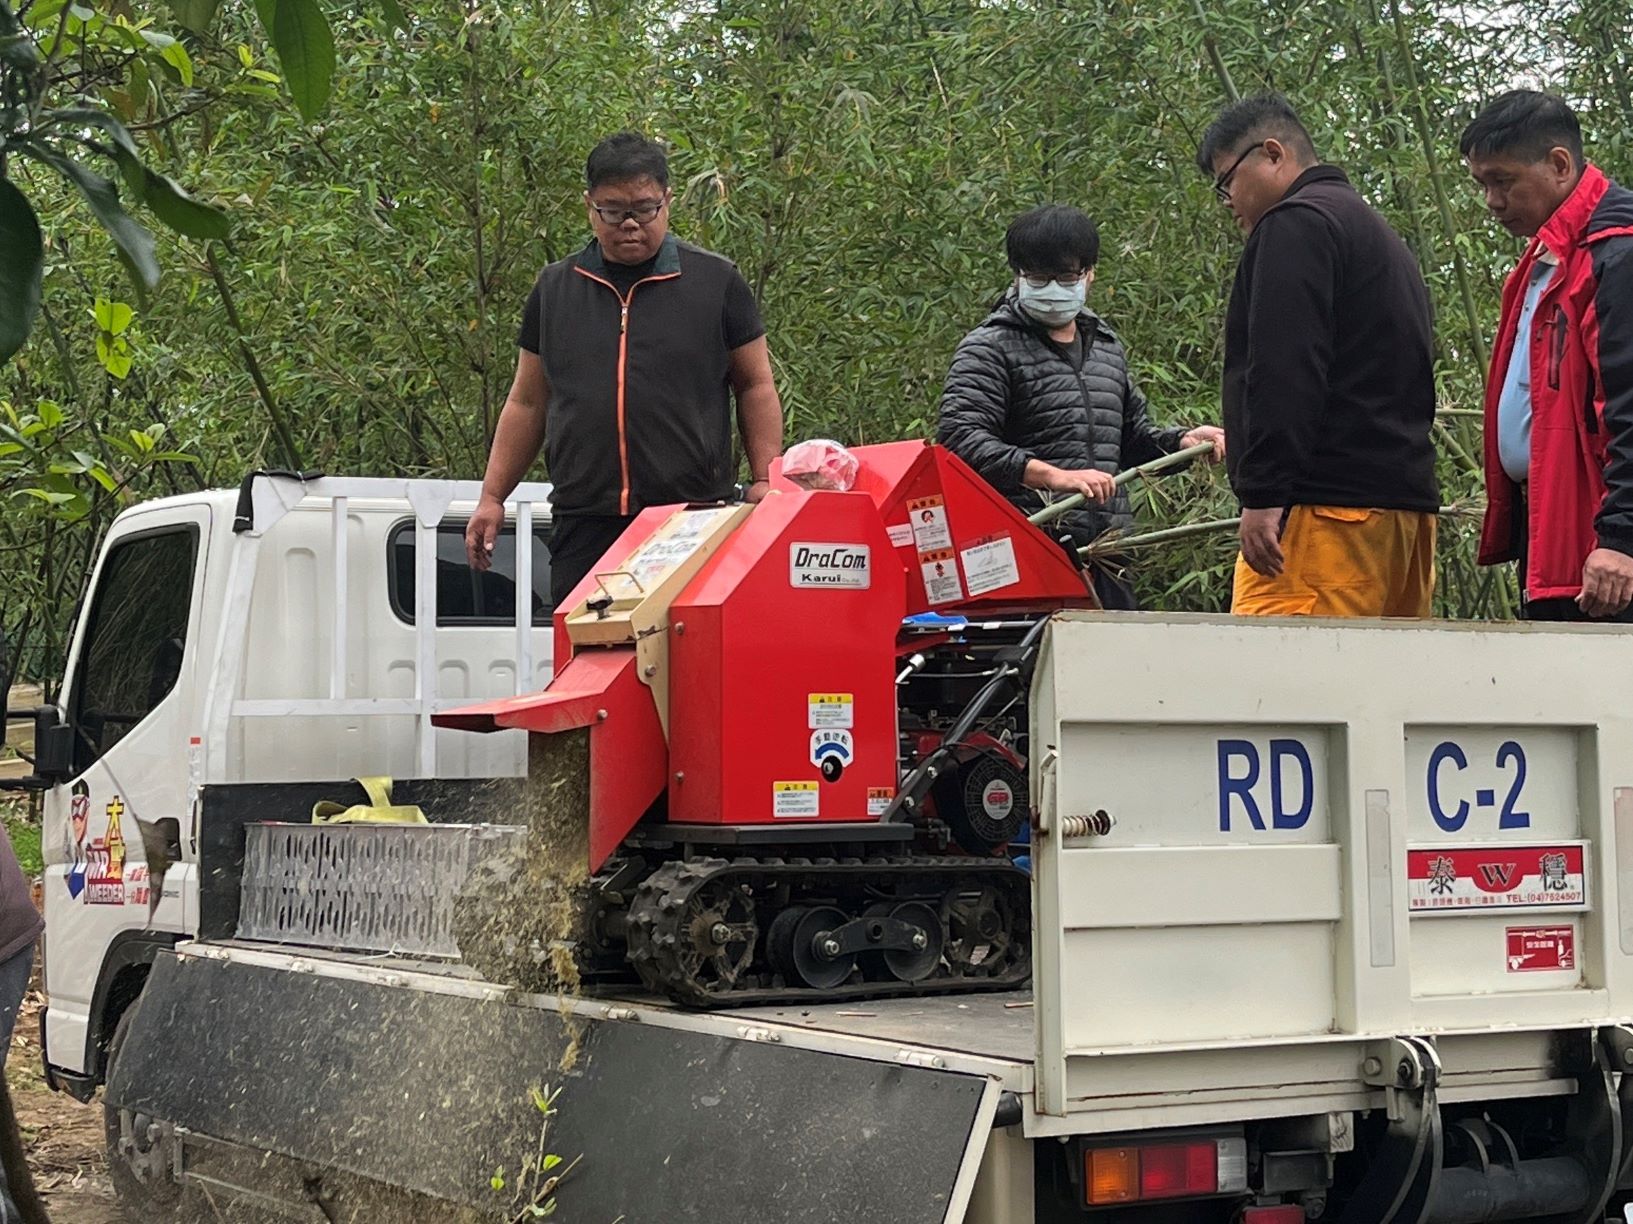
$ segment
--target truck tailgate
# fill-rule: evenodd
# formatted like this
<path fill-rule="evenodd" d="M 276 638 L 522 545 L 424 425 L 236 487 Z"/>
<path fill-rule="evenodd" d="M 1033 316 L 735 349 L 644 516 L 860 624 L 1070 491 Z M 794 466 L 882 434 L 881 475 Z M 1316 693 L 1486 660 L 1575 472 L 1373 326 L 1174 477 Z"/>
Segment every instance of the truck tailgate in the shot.
<path fill-rule="evenodd" d="M 1633 1014 L 1633 918 L 1623 902 L 1624 873 L 1633 872 L 1633 723 L 1625 699 L 1631 638 L 1613 629 L 1063 614 L 1052 624 L 1034 681 L 1034 772 L 1041 813 L 1034 863 L 1039 1113 L 1061 1117 L 1100 1110 L 1106 1126 L 1351 1107 L 1378 1096 L 1364 1067 L 1399 1035 L 1432 1037 L 1446 1068 L 1441 1099 L 1493 1089 L 1503 1096 L 1569 1091 L 1548 1072 L 1550 1030 L 1591 1027 Z"/>

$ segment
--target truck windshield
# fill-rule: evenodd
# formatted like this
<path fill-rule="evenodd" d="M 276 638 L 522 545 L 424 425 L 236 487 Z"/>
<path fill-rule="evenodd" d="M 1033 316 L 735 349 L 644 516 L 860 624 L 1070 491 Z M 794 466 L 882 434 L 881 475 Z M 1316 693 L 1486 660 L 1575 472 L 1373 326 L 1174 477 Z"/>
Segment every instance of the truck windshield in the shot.
<path fill-rule="evenodd" d="M 72 704 L 72 719 L 76 729 L 75 770 L 82 773 L 141 721 L 169 694 L 179 678 L 188 634 L 197 533 L 188 527 L 138 535 L 117 541 L 109 550 L 90 606 Z"/>

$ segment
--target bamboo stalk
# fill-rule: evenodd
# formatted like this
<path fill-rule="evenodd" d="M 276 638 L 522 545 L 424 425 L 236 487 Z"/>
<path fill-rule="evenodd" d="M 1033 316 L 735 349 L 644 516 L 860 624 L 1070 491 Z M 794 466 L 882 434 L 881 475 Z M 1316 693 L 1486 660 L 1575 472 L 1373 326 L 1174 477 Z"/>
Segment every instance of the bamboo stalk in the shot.
<path fill-rule="evenodd" d="M 1457 240 L 1458 233 L 1436 147 L 1409 37 L 1401 12 L 1400 0 L 1392 0 L 1390 10 L 1408 84 L 1414 100 L 1413 120 L 1421 140 L 1438 210 L 1453 257 L 1455 274 L 1468 326 L 1472 348 L 1478 359 L 1480 369 L 1484 370 L 1488 362 L 1488 352 L 1467 264 Z"/>
<path fill-rule="evenodd" d="M 1240 517 L 1186 524 L 1139 535 L 1114 538 L 1096 542 L 1078 549 L 1078 555 L 1086 560 L 1105 555 L 1117 555 L 1128 549 L 1173 542 L 1237 529 L 1240 524 Z"/>
<path fill-rule="evenodd" d="M 1202 34 L 1204 46 L 1211 63 L 1230 102 L 1234 103 L 1240 100 L 1241 95 L 1235 84 L 1208 24 L 1207 15 L 1201 0 L 1193 0 L 1193 6 Z"/>
<path fill-rule="evenodd" d="M 1193 446 L 1174 452 L 1117 474 L 1114 478 L 1114 484 L 1119 488 L 1141 477 L 1155 474 L 1202 456 L 1213 450 L 1213 443 L 1199 443 Z M 1078 493 L 1050 504 L 1029 516 L 1029 521 L 1035 525 L 1047 523 L 1087 502 L 1085 495 Z"/>
<path fill-rule="evenodd" d="M 1107 555 L 1118 555 L 1129 549 L 1169 543 L 1237 529 L 1241 522 L 1239 517 L 1184 524 L 1134 536 L 1103 538 L 1078 549 L 1078 555 L 1085 560 Z M 1442 509 L 1438 515 L 1443 518 L 1477 518 L 1484 514 L 1484 506 L 1453 504 Z"/>

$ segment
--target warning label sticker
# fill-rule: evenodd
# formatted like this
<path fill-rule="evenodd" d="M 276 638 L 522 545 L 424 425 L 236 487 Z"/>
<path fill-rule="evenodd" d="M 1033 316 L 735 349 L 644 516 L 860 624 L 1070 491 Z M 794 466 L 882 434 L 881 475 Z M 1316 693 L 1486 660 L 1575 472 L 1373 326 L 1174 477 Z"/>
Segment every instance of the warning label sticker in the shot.
<path fill-rule="evenodd" d="M 931 605 L 958 601 L 963 598 L 963 588 L 953 550 L 945 549 L 921 554 L 920 565 L 928 601 Z"/>
<path fill-rule="evenodd" d="M 1538 926 L 1534 927 L 1510 927 L 1506 929 L 1507 954 L 1506 959 L 1508 972 L 1556 971 L 1575 969 L 1575 930 L 1569 926 Z"/>
<path fill-rule="evenodd" d="M 941 496 L 936 496 L 909 500 L 907 504 L 910 526 L 918 549 L 921 554 L 943 549 L 951 549 L 953 545 L 944 500 Z"/>
<path fill-rule="evenodd" d="M 1585 848 L 1580 842 L 1551 845 L 1506 846 L 1448 849 L 1408 848 L 1408 904 L 1410 912 L 1424 914 L 1504 910 L 1586 908 Z"/>
<path fill-rule="evenodd" d="M 1013 542 L 1007 535 L 962 550 L 960 554 L 970 597 L 974 597 L 1018 583 L 1020 579 Z"/>
<path fill-rule="evenodd" d="M 773 816 L 778 818 L 797 817 L 818 817 L 820 803 L 819 784 L 813 781 L 782 781 L 773 783 Z"/>
<path fill-rule="evenodd" d="M 854 727 L 854 696 L 849 693 L 810 693 L 808 697 L 808 725 L 811 729 L 834 728 L 850 729 Z"/>
<path fill-rule="evenodd" d="M 888 525 L 887 532 L 892 547 L 902 547 L 913 545 L 915 541 L 913 530 L 909 523 L 904 522 L 898 524 Z"/>
<path fill-rule="evenodd" d="M 869 788 L 867 792 L 867 815 L 876 817 L 884 815 L 894 795 L 890 788 Z"/>

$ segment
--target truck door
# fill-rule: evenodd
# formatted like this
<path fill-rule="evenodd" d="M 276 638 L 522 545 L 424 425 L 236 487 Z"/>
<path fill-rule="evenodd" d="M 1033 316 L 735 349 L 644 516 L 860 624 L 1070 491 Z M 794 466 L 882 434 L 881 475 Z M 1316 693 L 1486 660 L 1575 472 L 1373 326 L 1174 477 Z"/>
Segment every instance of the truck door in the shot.
<path fill-rule="evenodd" d="M 46 916 L 47 1057 L 55 1067 L 94 1076 L 99 1071 L 99 1045 L 111 1036 L 112 1013 L 129 1001 L 153 949 L 197 920 L 183 899 L 194 896 L 192 861 L 177 861 L 165 871 L 158 905 L 150 911 L 149 839 L 183 860 L 191 860 L 189 744 L 197 733 L 193 673 L 197 663 L 204 543 L 209 537 L 209 507 L 188 506 L 136 517 L 110 535 L 80 620 L 62 698 L 63 711 L 74 737 L 73 775 L 46 795 L 44 830 Z"/>

